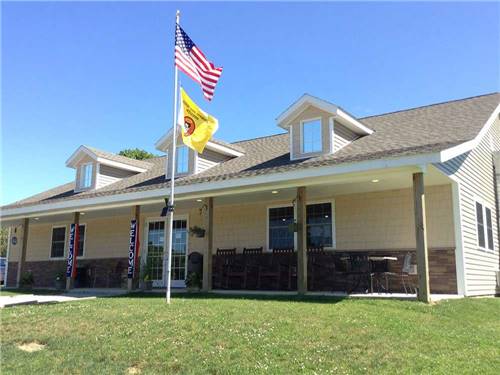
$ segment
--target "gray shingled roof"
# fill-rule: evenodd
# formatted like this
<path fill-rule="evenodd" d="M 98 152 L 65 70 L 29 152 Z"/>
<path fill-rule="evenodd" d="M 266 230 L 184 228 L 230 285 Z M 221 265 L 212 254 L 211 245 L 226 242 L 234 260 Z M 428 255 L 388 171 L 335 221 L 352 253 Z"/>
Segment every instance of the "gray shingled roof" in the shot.
<path fill-rule="evenodd" d="M 199 174 L 183 177 L 176 180 L 176 185 L 185 185 L 213 181 L 218 181 L 330 165 L 337 165 L 343 163 L 437 152 L 473 139 L 480 131 L 500 101 L 500 93 L 485 95 L 374 116 L 362 118 L 363 123 L 375 131 L 373 134 L 360 138 L 333 154 L 306 159 L 291 161 L 289 153 L 289 141 L 287 133 L 236 142 L 232 144 L 245 151 L 244 155 L 224 162 Z M 165 180 L 164 157 L 147 160 L 153 166 L 147 171 L 124 179 L 97 190 L 78 193 L 73 193 L 74 183 L 65 184 L 45 192 L 4 207 L 11 208 L 41 203 L 51 203 L 57 201 L 111 195 L 162 188 L 168 186 L 169 182 Z"/>
<path fill-rule="evenodd" d="M 152 167 L 152 164 L 148 161 L 138 160 L 112 153 L 95 148 L 90 146 L 84 145 L 83 147 L 87 148 L 97 156 L 103 158 L 114 161 L 144 169 L 148 169 Z"/>

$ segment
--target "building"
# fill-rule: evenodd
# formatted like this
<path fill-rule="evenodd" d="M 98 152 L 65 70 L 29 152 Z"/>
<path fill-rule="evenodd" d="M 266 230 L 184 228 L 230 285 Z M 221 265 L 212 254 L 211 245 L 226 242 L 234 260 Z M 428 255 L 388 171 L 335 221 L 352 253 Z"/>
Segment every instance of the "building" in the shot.
<path fill-rule="evenodd" d="M 339 263 L 341 258 L 355 260 L 358 255 L 384 259 L 385 268 L 378 273 L 392 272 L 390 284 L 375 280 L 384 291 L 403 291 L 405 280 L 416 283 L 415 267 L 405 267 L 417 263 L 416 273 L 424 274 L 427 253 L 430 292 L 470 296 L 498 294 L 499 244 L 498 197 L 500 193 L 494 166 L 500 164 L 500 93 L 485 95 L 358 119 L 337 105 L 306 94 L 294 103 L 277 118 L 277 125 L 285 131 L 281 134 L 232 143 L 212 140 L 201 155 L 177 142 L 176 205 L 173 235 L 172 278 L 174 288 L 184 286 L 189 252 L 203 253 L 203 288 L 325 290 L 366 288 L 364 277 L 358 277 Z M 80 228 L 78 263 L 80 285 L 90 287 L 122 287 L 127 265 L 130 219 L 139 218 L 142 262 L 148 259 L 154 286 L 164 286 L 163 257 L 165 218 L 160 216 L 169 188 L 168 156 L 172 153 L 171 137 L 167 134 L 155 144 L 166 155 L 142 162 L 84 146 L 79 147 L 65 164 L 75 170 L 75 180 L 39 194 L 3 207 L 0 212 L 3 225 L 10 227 L 7 286 L 17 286 L 22 273 L 32 271 L 36 287 L 53 287 L 55 276 L 65 270 L 70 223 L 77 222 Z M 376 270 L 371 269 L 362 274 L 372 277 Z"/>

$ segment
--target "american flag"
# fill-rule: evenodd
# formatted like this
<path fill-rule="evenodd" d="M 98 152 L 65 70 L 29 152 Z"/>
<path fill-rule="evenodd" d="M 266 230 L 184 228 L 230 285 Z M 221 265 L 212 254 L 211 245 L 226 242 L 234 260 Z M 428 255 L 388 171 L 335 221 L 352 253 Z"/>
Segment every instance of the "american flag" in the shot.
<path fill-rule="evenodd" d="M 175 65 L 182 71 L 194 80 L 200 84 L 205 98 L 210 101 L 213 98 L 215 87 L 221 75 L 222 71 L 222 67 L 215 67 L 213 63 L 211 63 L 194 43 L 180 26 L 176 23 L 175 44 Z"/>

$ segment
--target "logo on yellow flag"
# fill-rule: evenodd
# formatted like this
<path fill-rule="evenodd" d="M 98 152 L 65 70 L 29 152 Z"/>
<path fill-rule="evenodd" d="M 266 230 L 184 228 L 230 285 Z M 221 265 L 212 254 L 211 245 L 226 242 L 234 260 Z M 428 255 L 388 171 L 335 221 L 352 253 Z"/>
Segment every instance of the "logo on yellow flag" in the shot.
<path fill-rule="evenodd" d="M 178 124 L 181 128 L 182 137 L 184 144 L 199 153 L 202 153 L 206 145 L 218 128 L 218 120 L 205 112 L 198 107 L 181 87 L 181 103 L 178 118 Z"/>

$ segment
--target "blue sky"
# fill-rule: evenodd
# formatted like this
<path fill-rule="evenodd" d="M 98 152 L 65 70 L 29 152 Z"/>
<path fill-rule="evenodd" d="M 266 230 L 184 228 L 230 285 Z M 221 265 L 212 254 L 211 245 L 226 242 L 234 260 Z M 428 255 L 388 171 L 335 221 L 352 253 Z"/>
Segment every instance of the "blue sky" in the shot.
<path fill-rule="evenodd" d="M 2 5 L 2 187 L 1 204 L 8 203 L 72 180 L 75 172 L 65 166 L 65 161 L 79 145 L 84 144 L 114 152 L 133 146 L 155 152 L 154 143 L 171 125 L 173 73 L 173 40 L 175 9 L 181 9 L 181 25 L 209 58 L 225 68 L 213 101 L 208 104 L 202 97 L 199 87 L 182 74 L 182 83 L 193 99 L 219 119 L 220 126 L 216 138 L 232 141 L 279 133 L 274 119 L 301 94 L 307 92 L 333 102 L 359 117 L 491 92 L 499 90 L 500 11 L 498 3 L 206 3 L 139 3 L 97 2 L 7 3 Z"/>

